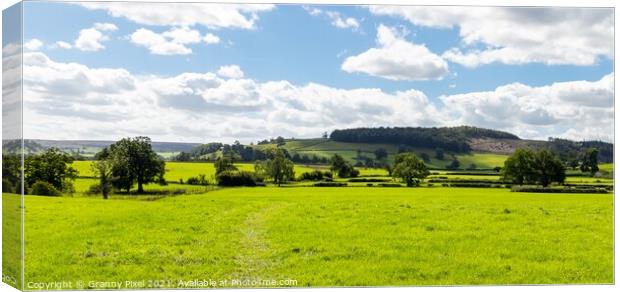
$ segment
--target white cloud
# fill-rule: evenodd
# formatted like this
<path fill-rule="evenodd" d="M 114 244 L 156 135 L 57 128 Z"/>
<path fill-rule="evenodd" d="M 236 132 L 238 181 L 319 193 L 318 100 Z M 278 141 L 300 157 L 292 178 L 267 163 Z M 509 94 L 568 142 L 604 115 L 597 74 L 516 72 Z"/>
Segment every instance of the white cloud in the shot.
<path fill-rule="evenodd" d="M 24 48 L 31 51 L 38 50 L 43 46 L 43 42 L 35 38 L 34 38 L 24 44 Z"/>
<path fill-rule="evenodd" d="M 130 35 L 130 41 L 135 44 L 148 48 L 152 54 L 161 55 L 186 55 L 192 53 L 192 49 L 187 47 L 188 44 L 196 44 L 202 41 L 208 44 L 214 44 L 219 43 L 219 37 L 209 33 L 206 36 L 202 37 L 199 31 L 185 27 L 181 28 L 173 28 L 160 34 L 144 28 L 140 28 Z"/>
<path fill-rule="evenodd" d="M 54 48 L 71 49 L 73 46 L 69 43 L 62 41 L 58 41 L 51 45 L 52 48 Z"/>
<path fill-rule="evenodd" d="M 211 33 L 208 33 L 204 36 L 203 40 L 208 44 L 216 44 L 220 43 L 220 38 L 217 36 Z"/>
<path fill-rule="evenodd" d="M 95 23 L 94 28 L 101 31 L 114 31 L 118 30 L 118 27 L 115 25 L 111 23 Z"/>
<path fill-rule="evenodd" d="M 168 3 L 95 2 L 84 2 L 77 4 L 86 8 L 94 10 L 106 10 L 111 16 L 118 17 L 123 17 L 137 23 L 147 25 L 170 26 L 187 26 L 202 25 L 213 29 L 222 28 L 231 28 L 254 29 L 259 18 L 258 14 L 264 12 L 272 10 L 275 6 L 271 4 L 221 4 L 199 3 L 175 3 L 173 6 Z"/>
<path fill-rule="evenodd" d="M 341 128 L 369 126 L 441 126 L 465 124 L 511 131 L 525 138 L 565 137 L 578 140 L 595 138 L 613 141 L 613 73 L 595 81 L 579 81 L 563 82 L 537 87 L 516 83 L 503 86 L 489 92 L 473 92 L 440 97 L 437 102 L 431 102 L 423 92 L 415 90 L 399 91 L 391 93 L 375 88 L 341 89 L 313 83 L 298 85 L 285 81 L 260 82 L 250 79 L 225 77 L 220 73 L 185 73 L 169 77 L 135 75 L 123 69 L 91 68 L 79 64 L 54 62 L 42 53 L 25 53 L 24 58 L 24 95 L 29 97 L 25 100 L 24 133 L 27 138 L 62 139 L 117 139 L 124 136 L 147 135 L 156 140 L 181 141 L 220 141 L 231 142 L 237 139 L 246 142 L 277 136 L 316 137 L 325 131 Z"/>
<path fill-rule="evenodd" d="M 597 81 L 575 81 L 554 83 L 547 86 L 533 87 L 518 83 L 510 84 L 498 87 L 493 91 L 458 94 L 439 97 L 444 105 L 444 112 L 453 124 L 463 124 L 507 130 L 521 136 L 533 138 L 544 139 L 550 136 L 570 138 L 579 140 L 584 139 L 602 139 L 608 141 L 613 141 L 613 99 L 614 93 L 613 72 Z"/>
<path fill-rule="evenodd" d="M 426 48 L 426 46 L 412 43 L 405 40 L 403 36 L 394 29 L 383 25 L 379 25 L 377 33 L 377 48 L 372 48 L 358 55 L 346 58 L 341 67 L 345 71 L 350 73 L 359 72 L 392 80 L 423 80 L 440 79 L 448 73 L 448 65 L 443 59 Z"/>
<path fill-rule="evenodd" d="M 74 43 L 74 47 L 80 50 L 85 51 L 98 51 L 104 49 L 105 47 L 102 43 L 109 40 L 109 36 L 104 33 L 114 31 L 118 29 L 115 24 L 107 23 L 95 23 L 92 28 L 84 29 L 81 30 L 78 37 Z"/>
<path fill-rule="evenodd" d="M 508 64 L 542 63 L 552 65 L 562 64 L 581 65 L 593 65 L 602 57 L 613 58 L 613 8 L 581 8 L 505 7 L 391 6 L 369 6 L 371 13 L 382 15 L 391 15 L 403 18 L 415 25 L 446 29 L 457 27 L 463 43 L 461 47 L 449 50 L 443 54 L 444 58 L 468 67 L 475 67 L 496 62 Z"/>
<path fill-rule="evenodd" d="M 336 27 L 343 29 L 350 29 L 354 31 L 358 31 L 360 27 L 360 23 L 356 18 L 343 16 L 339 12 L 333 11 L 324 11 L 315 7 L 303 6 L 303 9 L 307 12 L 312 16 L 316 16 L 325 15 L 329 19 L 331 24 Z"/>
<path fill-rule="evenodd" d="M 243 71 L 241 69 L 238 65 L 231 65 L 229 66 L 222 66 L 218 69 L 217 73 L 218 75 L 223 77 L 228 78 L 238 79 L 243 77 L 244 75 Z"/>

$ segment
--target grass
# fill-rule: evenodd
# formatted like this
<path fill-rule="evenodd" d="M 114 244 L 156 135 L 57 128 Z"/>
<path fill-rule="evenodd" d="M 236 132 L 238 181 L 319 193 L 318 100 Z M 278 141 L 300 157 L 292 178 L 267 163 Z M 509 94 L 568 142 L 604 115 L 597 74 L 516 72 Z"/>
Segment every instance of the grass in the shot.
<path fill-rule="evenodd" d="M 18 195 L 3 194 L 2 201 L 2 264 L 3 282 L 19 289 L 21 288 L 21 230 L 22 226 L 20 222 L 22 222 L 21 213 L 21 197 Z"/>
<path fill-rule="evenodd" d="M 170 197 L 154 201 L 122 200 L 104 200 L 97 198 L 72 198 L 26 197 L 26 281 L 45 282 L 61 279 L 70 281 L 99 279 L 109 281 L 135 279 L 295 279 L 298 286 L 344 286 L 510 284 L 613 283 L 613 195 L 580 195 L 511 193 L 505 189 L 401 188 L 340 188 L 320 189 L 303 187 L 267 188 L 232 188 L 209 192 L 202 195 Z M 16 197 L 4 194 L 4 199 Z"/>

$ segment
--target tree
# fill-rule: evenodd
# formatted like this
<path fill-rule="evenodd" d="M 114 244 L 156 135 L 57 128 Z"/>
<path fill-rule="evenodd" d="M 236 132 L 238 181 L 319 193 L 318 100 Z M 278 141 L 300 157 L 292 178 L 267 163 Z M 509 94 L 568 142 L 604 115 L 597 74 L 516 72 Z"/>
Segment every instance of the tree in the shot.
<path fill-rule="evenodd" d="M 286 144 L 286 142 L 284 138 L 280 136 L 278 136 L 275 140 L 275 141 L 277 145 L 278 146 L 282 146 Z"/>
<path fill-rule="evenodd" d="M 518 185 L 540 183 L 544 188 L 553 182 L 563 183 L 565 179 L 565 169 L 564 164 L 554 153 L 547 149 L 540 149 L 536 151 L 524 148 L 518 148 L 505 162 L 502 172 L 502 177 Z"/>
<path fill-rule="evenodd" d="M 419 186 L 421 181 L 429 175 L 430 173 L 427 168 L 423 161 L 419 160 L 413 153 L 401 153 L 396 157 L 395 162 L 394 168 L 392 172 L 392 177 L 402 179 L 407 185 L 409 187 L 415 186 Z"/>
<path fill-rule="evenodd" d="M 257 173 L 264 173 L 268 177 L 273 179 L 275 184 L 280 186 L 282 182 L 289 181 L 294 179 L 294 165 L 292 161 L 287 158 L 283 149 L 275 148 L 269 151 L 268 154 L 269 159 L 257 165 Z"/>
<path fill-rule="evenodd" d="M 535 153 L 534 158 L 535 175 L 538 181 L 543 187 L 547 187 L 551 182 L 556 182 L 563 183 L 565 179 L 565 170 L 563 162 L 557 157 L 554 153 L 547 149 L 540 149 Z"/>
<path fill-rule="evenodd" d="M 332 171 L 337 173 L 339 177 L 343 178 L 352 177 L 356 177 L 359 175 L 359 171 L 357 170 L 339 154 L 334 154 L 331 159 L 331 168 L 330 168 Z"/>
<path fill-rule="evenodd" d="M 2 170 L 3 188 L 3 192 L 21 193 L 21 181 L 22 175 L 21 171 L 22 167 L 21 157 L 17 154 L 11 153 L 2 153 Z"/>
<path fill-rule="evenodd" d="M 233 163 L 232 159 L 228 157 L 220 157 L 215 161 L 214 165 L 216 170 L 216 175 L 217 175 L 225 171 L 235 171 L 238 169 L 237 168 Z"/>
<path fill-rule="evenodd" d="M 447 165 L 446 168 L 452 170 L 454 170 L 459 169 L 460 165 L 460 161 L 455 157 L 454 157 L 450 164 Z"/>
<path fill-rule="evenodd" d="M 181 151 L 178 155 L 174 157 L 174 160 L 179 161 L 190 161 L 191 159 L 191 154 L 187 152 Z"/>
<path fill-rule="evenodd" d="M 165 163 L 152 148 L 150 138 L 146 137 L 136 137 L 132 138 L 124 138 L 109 146 L 109 158 L 111 162 L 113 171 L 113 176 L 118 178 L 113 181 L 114 186 L 118 189 L 125 189 L 128 193 L 135 182 L 138 184 L 138 193 L 144 193 L 143 185 L 157 181 L 162 181 L 165 171 Z"/>
<path fill-rule="evenodd" d="M 598 163 L 598 158 L 599 150 L 596 148 L 588 148 L 583 155 L 582 159 L 582 163 L 579 169 L 583 172 L 587 172 L 589 171 L 593 176 L 599 170 Z"/>
<path fill-rule="evenodd" d="M 436 148 L 435 151 L 435 158 L 439 160 L 443 160 L 444 158 L 444 150 L 441 148 Z"/>
<path fill-rule="evenodd" d="M 512 155 L 507 158 L 501 171 L 504 180 L 511 181 L 516 184 L 522 185 L 528 183 L 533 183 L 535 180 L 534 164 L 535 162 L 534 153 L 530 149 L 524 148 L 518 148 Z"/>
<path fill-rule="evenodd" d="M 387 150 L 383 148 L 379 148 L 374 151 L 374 152 L 376 160 L 381 160 L 387 158 L 388 154 Z"/>
<path fill-rule="evenodd" d="M 31 186 L 38 181 L 46 182 L 50 184 L 58 190 L 67 190 L 72 189 L 72 182 L 77 176 L 77 171 L 69 165 L 73 162 L 73 157 L 57 148 L 51 148 L 40 154 L 29 155 L 24 162 L 24 169 L 25 181 L 27 185 Z"/>
<path fill-rule="evenodd" d="M 104 199 L 108 199 L 108 196 L 113 186 L 114 177 L 113 174 L 113 166 L 111 160 L 99 160 L 91 162 L 91 168 L 93 172 L 97 177 L 99 181 L 100 188 Z"/>

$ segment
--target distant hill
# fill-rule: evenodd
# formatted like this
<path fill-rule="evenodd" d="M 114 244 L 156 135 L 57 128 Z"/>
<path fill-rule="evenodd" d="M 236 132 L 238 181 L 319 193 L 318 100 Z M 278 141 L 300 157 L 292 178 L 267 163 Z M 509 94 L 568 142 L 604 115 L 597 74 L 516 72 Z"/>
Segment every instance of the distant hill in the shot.
<path fill-rule="evenodd" d="M 103 141 L 81 140 L 51 140 L 29 139 L 24 140 L 27 150 L 30 149 L 29 153 L 39 152 L 52 147 L 55 147 L 67 152 L 80 154 L 80 155 L 88 157 L 92 156 L 104 148 L 114 143 L 114 141 Z M 201 145 L 200 143 L 163 142 L 152 142 L 153 150 L 166 158 L 182 151 L 190 151 L 195 147 Z"/>

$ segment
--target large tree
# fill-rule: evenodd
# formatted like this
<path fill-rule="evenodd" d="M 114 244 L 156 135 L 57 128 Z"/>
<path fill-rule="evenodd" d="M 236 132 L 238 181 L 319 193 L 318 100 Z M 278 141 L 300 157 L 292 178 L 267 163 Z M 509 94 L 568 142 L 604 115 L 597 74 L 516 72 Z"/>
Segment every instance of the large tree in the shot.
<path fill-rule="evenodd" d="M 24 162 L 24 171 L 25 181 L 28 186 L 32 186 L 35 182 L 40 181 L 49 183 L 58 190 L 63 190 L 71 188 L 72 182 L 77 176 L 77 171 L 69 165 L 73 162 L 73 157 L 57 148 L 51 148 L 40 154 L 35 154 L 27 156 Z"/>
<path fill-rule="evenodd" d="M 599 170 L 598 163 L 598 158 L 599 150 L 596 148 L 589 148 L 583 153 L 582 158 L 582 162 L 580 168 L 581 172 L 590 172 L 593 176 Z"/>
<path fill-rule="evenodd" d="M 546 187 L 552 182 L 556 182 L 563 183 L 566 177 L 564 164 L 559 157 L 557 157 L 554 153 L 547 149 L 541 149 L 535 152 L 534 161 L 535 170 L 538 182 L 544 186 L 542 187 Z"/>
<path fill-rule="evenodd" d="M 22 175 L 21 171 L 22 167 L 21 156 L 17 154 L 11 153 L 2 153 L 2 170 L 3 188 L 3 192 L 21 193 L 21 179 Z"/>
<path fill-rule="evenodd" d="M 109 146 L 109 154 L 107 158 L 112 162 L 113 174 L 116 178 L 113 184 L 120 189 L 125 189 L 128 193 L 134 183 L 138 184 L 138 193 L 144 193 L 143 185 L 159 180 L 161 181 L 165 172 L 165 163 L 152 148 L 150 138 L 146 137 L 136 137 L 132 138 L 124 138 Z"/>
<path fill-rule="evenodd" d="M 534 184 L 539 183 L 545 187 L 554 182 L 564 183 L 565 177 L 565 168 L 563 163 L 554 153 L 547 149 L 540 149 L 536 151 L 525 148 L 519 148 L 506 160 L 502 169 L 502 175 L 503 179 L 507 180 L 519 185 L 528 184 Z"/>
<path fill-rule="evenodd" d="M 282 182 L 290 181 L 294 179 L 294 166 L 293 162 L 286 157 L 286 154 L 283 149 L 277 148 L 268 150 L 268 159 L 258 164 L 257 165 L 257 169 L 264 173 L 266 176 L 273 179 L 275 184 L 280 186 Z"/>
<path fill-rule="evenodd" d="M 408 187 L 419 186 L 421 181 L 425 178 L 430 174 L 424 162 L 419 159 L 412 153 L 401 153 L 395 158 L 395 162 L 394 167 L 392 171 L 392 176 L 395 178 L 399 178 L 405 182 Z"/>

